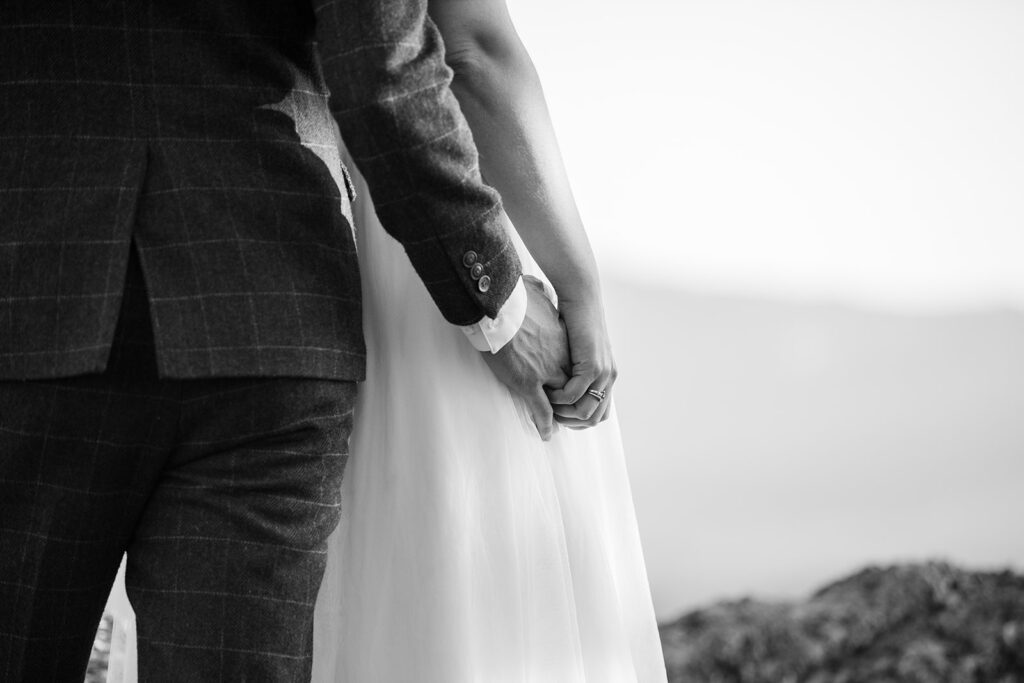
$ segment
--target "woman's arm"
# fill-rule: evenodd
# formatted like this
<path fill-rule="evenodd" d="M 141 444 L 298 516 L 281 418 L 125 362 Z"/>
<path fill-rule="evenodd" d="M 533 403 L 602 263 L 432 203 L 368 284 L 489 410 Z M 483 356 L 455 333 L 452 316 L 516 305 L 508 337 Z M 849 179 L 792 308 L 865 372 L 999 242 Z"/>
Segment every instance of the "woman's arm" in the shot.
<path fill-rule="evenodd" d="M 445 42 L 446 60 L 455 72 L 452 88 L 469 123 L 481 158 L 481 167 L 488 183 L 500 191 L 507 212 L 529 249 L 553 284 L 560 297 L 577 298 L 581 290 L 594 291 L 598 286 L 596 265 L 569 184 L 537 73 L 511 22 L 504 0 L 429 0 L 428 9 Z"/>
<path fill-rule="evenodd" d="M 469 123 L 480 155 L 481 170 L 486 181 L 500 192 L 507 213 L 531 253 L 551 281 L 559 297 L 559 308 L 567 326 L 573 363 L 573 377 L 564 389 L 551 394 L 552 403 L 576 405 L 555 406 L 561 422 L 573 426 L 587 426 L 605 418 L 609 404 L 586 396 L 587 388 L 609 390 L 616 373 L 608 340 L 596 262 L 575 203 L 536 70 L 513 25 L 504 0 L 429 0 L 428 12 L 441 32 L 446 48 L 446 60 L 455 73 L 452 88 Z"/>

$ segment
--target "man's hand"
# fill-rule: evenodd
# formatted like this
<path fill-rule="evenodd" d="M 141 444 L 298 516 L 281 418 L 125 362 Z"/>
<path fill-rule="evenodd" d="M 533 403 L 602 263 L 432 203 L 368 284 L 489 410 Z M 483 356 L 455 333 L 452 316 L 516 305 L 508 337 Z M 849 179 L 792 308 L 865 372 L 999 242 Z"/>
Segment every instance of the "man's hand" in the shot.
<path fill-rule="evenodd" d="M 559 389 L 567 383 L 570 360 L 567 334 L 558 312 L 544 293 L 542 283 L 530 276 L 524 276 L 528 304 L 523 324 L 513 338 L 495 354 L 484 353 L 485 360 L 498 379 L 508 387 L 512 393 L 525 401 L 542 439 L 549 440 L 554 430 L 554 418 L 552 408 L 544 388 Z"/>

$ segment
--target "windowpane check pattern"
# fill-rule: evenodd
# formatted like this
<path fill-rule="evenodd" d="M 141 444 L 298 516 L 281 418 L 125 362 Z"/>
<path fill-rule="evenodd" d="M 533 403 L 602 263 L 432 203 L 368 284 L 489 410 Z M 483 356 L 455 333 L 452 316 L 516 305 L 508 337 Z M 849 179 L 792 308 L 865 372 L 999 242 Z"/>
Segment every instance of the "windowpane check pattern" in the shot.
<path fill-rule="evenodd" d="M 499 196 L 481 182 L 473 141 L 451 92 L 439 36 L 425 14 L 425 1 L 245 2 L 118 0 L 111 2 L 14 0 L 0 4 L 0 378 L 46 378 L 100 372 L 106 367 L 132 243 L 138 250 L 149 292 L 158 366 L 162 377 L 273 376 L 362 379 L 364 367 L 358 264 L 350 218 L 351 190 L 338 155 L 323 152 L 338 143 L 338 128 L 370 182 L 385 226 L 403 245 L 446 319 L 464 325 L 496 313 L 518 279 L 520 267 L 501 224 Z M 483 255 L 493 285 L 482 293 L 459 263 L 467 249 Z"/>

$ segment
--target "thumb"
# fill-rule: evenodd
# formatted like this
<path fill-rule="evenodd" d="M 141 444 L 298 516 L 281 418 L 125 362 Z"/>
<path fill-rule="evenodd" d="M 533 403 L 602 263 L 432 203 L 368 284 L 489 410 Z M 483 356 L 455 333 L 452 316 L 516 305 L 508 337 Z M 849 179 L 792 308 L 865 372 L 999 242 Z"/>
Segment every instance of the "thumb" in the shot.
<path fill-rule="evenodd" d="M 553 433 L 554 427 L 554 420 L 552 408 L 543 391 L 538 389 L 526 397 L 528 409 L 542 439 L 546 441 L 550 439 Z"/>

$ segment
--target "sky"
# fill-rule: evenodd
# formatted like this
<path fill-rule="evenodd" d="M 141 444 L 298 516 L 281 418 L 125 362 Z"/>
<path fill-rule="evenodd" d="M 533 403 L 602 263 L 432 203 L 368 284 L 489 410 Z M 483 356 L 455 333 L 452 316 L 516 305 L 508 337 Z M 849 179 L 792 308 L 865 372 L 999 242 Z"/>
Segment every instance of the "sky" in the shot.
<path fill-rule="evenodd" d="M 681 288 L 813 300 L 835 300 L 896 311 L 943 311 L 995 306 L 1024 307 L 1024 3 L 1009 0 L 773 0 L 634 0 L 628 4 L 600 0 L 509 0 L 513 17 L 540 73 L 578 201 L 603 269 L 611 276 Z"/>

